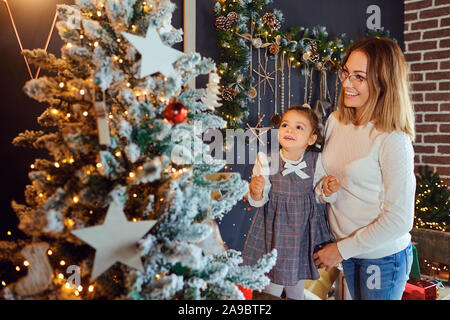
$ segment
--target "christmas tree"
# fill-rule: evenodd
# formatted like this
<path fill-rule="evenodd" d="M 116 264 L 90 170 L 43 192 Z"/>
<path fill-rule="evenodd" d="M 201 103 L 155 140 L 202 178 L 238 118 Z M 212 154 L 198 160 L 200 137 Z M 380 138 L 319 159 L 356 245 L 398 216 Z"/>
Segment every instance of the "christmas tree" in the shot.
<path fill-rule="evenodd" d="M 12 283 L 3 283 L 2 298 L 11 299 L 244 299 L 237 285 L 260 290 L 270 282 L 265 275 L 275 263 L 276 251 L 267 254 L 254 266 L 241 266 L 242 259 L 238 251 L 224 249 L 215 220 L 222 218 L 247 191 L 248 185 L 238 174 L 220 172 L 226 163 L 222 160 L 213 159 L 208 153 L 210 147 L 202 141 L 202 134 L 208 130 L 225 128 L 226 122 L 216 114 L 218 81 L 214 62 L 195 53 L 184 54 L 171 47 L 182 40 L 182 31 L 173 28 L 171 20 L 175 5 L 169 1 L 115 0 L 77 0 L 74 6 L 59 5 L 57 29 L 64 42 L 60 59 L 39 49 L 23 52 L 32 63 L 48 71 L 48 75 L 27 82 L 24 89 L 28 96 L 49 106 L 38 119 L 39 125 L 50 128 L 46 131 L 26 131 L 13 140 L 14 145 L 48 149 L 49 156 L 44 159 L 36 159 L 29 174 L 31 182 L 25 189 L 26 204 L 11 203 L 20 221 L 19 227 L 27 236 L 24 240 L 0 242 L 0 258 L 28 270 L 25 276 Z M 206 90 L 189 88 L 187 82 L 201 74 L 210 74 L 210 82 Z"/>
<path fill-rule="evenodd" d="M 416 197 L 415 218 L 415 227 L 443 231 L 450 231 L 450 213 L 449 192 L 447 187 L 440 178 L 438 173 L 434 172 L 426 165 L 424 169 L 417 177 Z"/>

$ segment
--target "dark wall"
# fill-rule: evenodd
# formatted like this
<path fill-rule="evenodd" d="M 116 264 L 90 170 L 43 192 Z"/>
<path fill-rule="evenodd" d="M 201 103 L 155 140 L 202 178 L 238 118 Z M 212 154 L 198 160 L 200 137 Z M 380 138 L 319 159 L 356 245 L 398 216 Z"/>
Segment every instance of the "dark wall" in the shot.
<path fill-rule="evenodd" d="M 23 202 L 25 185 L 29 182 L 27 175 L 29 166 L 36 157 L 42 155 L 34 150 L 13 147 L 10 142 L 17 134 L 27 129 L 39 129 L 36 119 L 46 107 L 28 98 L 21 89 L 29 76 L 12 28 L 6 8 L 2 1 L 0 5 L 0 66 L 1 74 L 0 97 L 2 112 L 0 128 L 1 132 L 1 185 L 0 206 L 2 214 L 0 221 L 0 239 L 5 238 L 8 230 L 15 232 L 16 218 L 10 206 L 11 199 Z M 286 30 L 294 26 L 314 27 L 320 25 L 326 27 L 331 38 L 345 32 L 351 39 L 358 40 L 366 34 L 367 6 L 375 4 L 381 8 L 381 26 L 390 31 L 392 36 L 403 46 L 403 19 L 404 5 L 402 0 L 323 0 L 307 1 L 275 0 L 271 8 L 278 8 L 284 13 L 285 21 L 282 28 Z M 73 0 L 44 0 L 40 1 L 14 0 L 10 4 L 24 48 L 36 48 L 44 46 L 52 22 L 56 3 L 72 4 Z M 216 44 L 213 9 L 214 0 L 197 0 L 197 51 L 203 55 L 218 60 L 219 54 Z M 247 211 L 247 205 L 241 202 L 219 222 L 223 238 L 230 248 L 241 250 L 254 211 Z M 292 72 L 292 103 L 303 103 L 303 79 L 297 70 Z M 262 98 L 262 112 L 268 119 L 273 112 L 273 98 L 268 94 Z M 182 27 L 183 11 L 183 0 L 175 0 L 178 7 L 173 18 L 173 25 L 178 28 Z M 241 172 L 243 179 L 249 180 L 252 165 L 231 165 L 229 171 Z M 55 29 L 48 51 L 59 56 L 61 41 Z M 249 124 L 254 125 L 256 121 L 256 102 L 250 108 Z M 200 79 L 196 84 L 203 87 L 205 79 Z M 313 94 L 313 103 L 317 95 L 317 89 Z M 181 49 L 181 45 L 177 45 L 177 49 Z"/>

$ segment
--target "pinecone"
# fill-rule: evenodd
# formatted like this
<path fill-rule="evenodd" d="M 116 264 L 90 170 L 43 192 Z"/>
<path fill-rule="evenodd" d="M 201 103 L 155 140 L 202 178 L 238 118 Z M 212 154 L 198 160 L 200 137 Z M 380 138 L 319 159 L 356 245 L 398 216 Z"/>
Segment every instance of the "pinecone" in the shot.
<path fill-rule="evenodd" d="M 226 101 L 231 101 L 235 98 L 236 94 L 235 90 L 234 89 L 230 87 L 231 88 L 224 88 L 222 92 L 222 98 Z"/>
<path fill-rule="evenodd" d="M 311 51 L 310 59 L 313 63 L 317 63 L 318 62 L 320 57 L 319 54 L 316 41 L 310 41 Z"/>
<path fill-rule="evenodd" d="M 311 45 L 311 49 L 313 52 L 317 52 L 317 45 L 316 41 L 312 40 L 310 42 L 309 40 L 310 47 Z"/>
<path fill-rule="evenodd" d="M 232 22 L 231 24 L 229 20 L 227 17 L 223 16 L 220 16 L 216 18 L 216 22 L 215 23 L 216 27 L 222 30 L 227 31 L 231 28 Z"/>
<path fill-rule="evenodd" d="M 276 43 L 272 43 L 272 44 L 269 49 L 269 52 L 273 55 L 275 55 L 279 53 L 280 49 L 279 45 Z"/>
<path fill-rule="evenodd" d="M 271 30 L 278 30 L 281 26 L 281 24 L 273 13 L 266 13 L 263 17 L 263 22 L 269 26 Z"/>
<path fill-rule="evenodd" d="M 227 18 L 230 23 L 233 24 L 239 20 L 239 15 L 235 12 L 234 11 L 229 13 L 228 12 Z"/>
<path fill-rule="evenodd" d="M 311 54 L 310 59 L 313 63 L 317 63 L 319 61 L 320 57 L 318 52 L 316 51 L 317 52 L 312 52 L 312 56 Z"/>

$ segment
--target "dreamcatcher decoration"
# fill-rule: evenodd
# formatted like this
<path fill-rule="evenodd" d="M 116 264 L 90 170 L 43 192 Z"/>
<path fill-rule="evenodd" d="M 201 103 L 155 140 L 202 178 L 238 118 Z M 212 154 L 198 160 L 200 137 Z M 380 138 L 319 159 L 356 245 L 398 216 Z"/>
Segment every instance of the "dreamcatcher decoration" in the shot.
<path fill-rule="evenodd" d="M 281 56 L 280 65 L 281 80 L 280 95 L 281 98 L 280 105 L 281 114 L 283 114 L 285 109 L 285 74 L 286 58 L 286 54 L 284 51 Z"/>
<path fill-rule="evenodd" d="M 327 57 L 324 62 L 316 62 L 316 68 L 320 73 L 320 86 L 319 84 L 320 92 L 319 98 L 316 102 L 313 109 L 318 117 L 319 121 L 319 129 L 323 132 L 326 120 L 331 113 L 336 107 L 339 88 L 339 69 L 338 65 L 333 62 L 330 57 Z M 328 87 L 327 76 L 327 64 L 331 64 L 330 70 L 334 71 L 336 75 L 335 80 L 334 101 L 332 98 Z"/>
<path fill-rule="evenodd" d="M 249 140 L 251 142 L 256 139 L 263 145 L 265 145 L 260 137 L 274 127 L 262 127 L 262 121 L 265 115 L 261 116 L 261 86 L 264 86 L 264 95 L 266 92 L 266 86 L 268 85 L 273 93 L 277 87 L 272 85 L 271 81 L 276 79 L 277 67 L 272 72 L 268 72 L 268 60 L 267 49 L 273 44 L 265 42 L 264 43 L 260 35 L 254 36 L 254 28 L 255 24 L 253 20 L 251 23 L 251 34 L 239 35 L 250 42 L 250 76 L 253 81 L 253 72 L 258 76 L 257 81 L 256 88 L 252 86 L 249 93 L 250 97 L 253 98 L 258 97 L 257 102 L 257 123 L 253 128 L 247 123 L 247 127 L 254 136 Z M 253 62 L 252 58 L 253 52 L 253 47 L 258 50 L 258 58 L 257 69 L 253 69 Z M 265 49 L 265 53 L 264 66 L 261 60 L 261 49 Z"/>
<path fill-rule="evenodd" d="M 339 64 L 333 61 L 330 56 L 327 57 L 321 61 L 318 61 L 320 57 L 317 48 L 316 40 L 308 39 L 311 50 L 303 54 L 303 60 L 312 64 L 309 71 L 309 80 L 307 74 L 307 67 L 305 62 L 305 103 L 311 106 L 311 105 L 313 74 L 314 70 L 320 71 L 319 95 L 319 99 L 316 100 L 313 109 L 319 120 L 319 129 L 323 134 L 326 120 L 336 106 L 339 87 Z M 336 73 L 335 84 L 335 92 L 334 101 L 332 98 L 328 87 L 327 74 L 328 69 L 335 73 Z M 332 64 L 328 68 L 328 64 Z"/>
<path fill-rule="evenodd" d="M 327 71 L 323 64 L 318 64 L 320 75 L 320 86 L 319 84 L 320 90 L 319 99 L 315 102 L 313 110 L 317 116 L 319 120 L 319 130 L 323 133 L 324 125 L 324 118 L 329 114 L 332 107 L 331 98 L 327 83 Z"/>
<path fill-rule="evenodd" d="M 21 51 L 22 54 L 24 50 L 17 28 L 9 5 L 8 0 L 3 0 L 4 3 L 7 9 L 10 20 L 15 33 L 15 35 Z M 47 52 L 48 46 L 50 42 L 50 40 L 54 30 L 57 18 L 57 12 L 55 12 L 55 13 L 51 27 L 48 35 L 44 49 L 45 52 Z M 28 60 L 25 55 L 23 55 L 24 59 L 29 75 L 31 79 L 37 79 L 39 76 L 40 70 L 40 66 L 37 70 L 35 75 L 33 75 Z"/>
<path fill-rule="evenodd" d="M 279 71 L 278 67 L 279 51 L 280 51 L 281 37 L 278 35 L 270 46 L 269 49 L 270 54 L 274 55 L 274 73 L 275 71 L 274 78 L 275 87 L 274 94 L 274 110 L 273 114 L 270 119 L 271 122 L 274 123 L 274 119 L 278 119 L 276 118 L 279 117 L 278 112 L 278 105 L 277 107 L 278 101 L 278 71 Z"/>
<path fill-rule="evenodd" d="M 288 60 L 287 58 L 288 74 L 288 106 L 290 109 L 291 105 L 291 78 L 292 64 L 294 60 L 294 57 L 290 56 Z M 289 35 L 287 36 L 289 41 L 288 45 L 289 45 L 293 44 L 296 48 L 297 46 L 297 41 L 293 41 L 291 37 Z"/>
<path fill-rule="evenodd" d="M 271 44 L 264 43 L 260 36 L 254 34 L 256 22 L 252 20 L 250 23 L 250 33 L 246 33 L 242 34 L 236 33 L 236 34 L 249 42 L 249 49 L 250 53 L 249 58 L 249 63 L 250 67 L 249 74 L 251 80 L 250 83 L 253 83 L 253 73 L 256 73 L 258 76 L 258 80 L 256 86 L 252 86 L 248 94 L 253 99 L 261 96 L 260 84 L 264 83 L 264 87 L 268 81 L 271 86 L 270 80 L 273 79 L 271 74 L 267 74 L 267 64 L 263 67 L 261 60 L 261 48 L 266 48 Z M 258 49 L 258 64 L 257 69 L 253 69 L 253 48 Z M 258 116 L 260 113 L 260 99 L 258 99 Z"/>
<path fill-rule="evenodd" d="M 317 49 L 317 44 L 315 40 L 306 38 L 305 40 L 309 41 L 310 50 L 304 53 L 301 59 L 305 62 L 304 67 L 305 84 L 304 85 L 304 104 L 311 105 L 312 93 L 313 77 L 314 67 L 308 67 L 308 61 L 315 67 L 319 61 L 320 56 Z"/>

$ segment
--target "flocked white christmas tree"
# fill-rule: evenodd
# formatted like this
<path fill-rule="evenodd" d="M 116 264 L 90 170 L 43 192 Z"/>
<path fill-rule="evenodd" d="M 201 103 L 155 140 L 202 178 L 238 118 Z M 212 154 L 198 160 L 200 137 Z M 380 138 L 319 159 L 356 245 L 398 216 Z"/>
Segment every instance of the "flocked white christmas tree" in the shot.
<path fill-rule="evenodd" d="M 85 299 L 243 299 L 237 285 L 253 289 L 262 289 L 269 281 L 265 274 L 273 267 L 276 257 L 275 251 L 265 256 L 254 266 L 241 266 L 240 252 L 223 248 L 215 220 L 223 217 L 246 192 L 248 185 L 236 173 L 218 173 L 226 163 L 208 156 L 208 148 L 200 135 L 210 129 L 223 129 L 226 123 L 213 112 L 218 105 L 215 66 L 212 60 L 201 58 L 198 53 L 184 54 L 170 47 L 182 39 L 182 31 L 172 28 L 171 20 L 175 5 L 168 1 L 116 0 L 77 0 L 74 6 L 59 5 L 57 29 L 64 42 L 60 59 L 39 49 L 24 53 L 31 62 L 49 71 L 49 75 L 27 82 L 24 89 L 29 96 L 49 106 L 38 119 L 39 125 L 52 128 L 47 131 L 25 131 L 14 140 L 14 145 L 48 149 L 48 159 L 36 159 L 29 174 L 31 184 L 25 188 L 26 204 L 12 203 L 20 221 L 19 228 L 29 237 L 21 242 L 0 242 L 1 256 L 17 264 L 27 259 L 29 274 L 3 289 L 2 298 L 72 299 L 77 297 Z M 190 89 L 186 83 L 201 74 L 211 74 L 208 89 Z M 190 138 L 191 145 L 200 146 L 191 150 L 186 144 L 186 137 Z"/>

